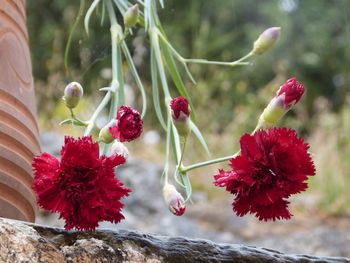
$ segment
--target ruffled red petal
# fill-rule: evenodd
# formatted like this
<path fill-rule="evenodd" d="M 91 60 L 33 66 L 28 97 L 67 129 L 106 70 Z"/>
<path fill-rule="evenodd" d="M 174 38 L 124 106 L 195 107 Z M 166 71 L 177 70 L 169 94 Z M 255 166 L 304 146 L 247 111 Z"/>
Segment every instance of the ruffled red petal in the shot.
<path fill-rule="evenodd" d="M 65 228 L 70 229 L 75 228 L 79 230 L 94 230 L 100 221 L 108 221 L 116 223 L 125 218 L 120 212 L 124 205 L 120 202 L 121 198 L 128 196 L 131 190 L 124 188 L 122 182 L 115 178 L 114 167 L 125 162 L 125 158 L 120 155 L 114 155 L 110 157 L 103 156 L 99 157 L 99 151 L 98 144 L 92 141 L 91 137 L 85 137 L 77 139 L 70 137 L 65 137 L 65 144 L 62 148 L 61 153 L 62 154 L 61 163 L 54 157 L 46 153 L 41 154 L 34 159 L 33 166 L 35 170 L 34 186 L 33 187 L 38 197 L 38 202 L 43 208 L 60 213 L 60 217 L 66 221 Z"/>
<path fill-rule="evenodd" d="M 110 127 L 109 130 L 112 135 L 114 138 L 118 138 L 121 142 L 128 141 L 128 142 L 133 140 L 137 138 L 142 134 L 143 128 L 143 122 L 140 115 L 139 111 L 136 110 L 128 106 L 122 105 L 118 111 L 117 116 L 118 124 L 114 127 Z"/>
<path fill-rule="evenodd" d="M 230 165 L 233 170 L 229 171 L 219 170 L 219 174 L 214 177 L 215 181 L 214 184 L 220 187 L 226 187 L 226 190 L 235 195 L 235 200 L 233 203 L 233 210 L 240 216 L 247 214 L 249 212 L 255 214 L 260 220 L 277 219 L 283 218 L 288 219 L 291 215 L 288 210 L 288 201 L 284 200 L 294 194 L 304 191 L 307 187 L 306 179 L 315 174 L 315 168 L 310 155 L 308 152 L 309 147 L 302 138 L 297 135 L 296 131 L 285 128 L 272 128 L 267 131 L 259 130 L 252 136 L 248 134 L 243 135 L 240 141 L 241 145 L 241 155 L 236 157 L 231 160 Z"/>

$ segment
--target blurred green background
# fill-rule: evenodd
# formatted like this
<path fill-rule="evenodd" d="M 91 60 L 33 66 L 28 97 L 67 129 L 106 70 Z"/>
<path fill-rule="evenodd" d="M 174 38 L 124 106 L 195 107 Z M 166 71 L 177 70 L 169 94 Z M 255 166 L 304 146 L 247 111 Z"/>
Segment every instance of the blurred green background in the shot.
<path fill-rule="evenodd" d="M 293 112 L 289 113 L 279 125 L 293 127 L 310 142 L 318 173 L 311 181 L 311 192 L 320 210 L 337 215 L 350 213 L 350 196 L 347 190 L 350 186 L 350 27 L 350 0 L 225 0 L 167 0 L 159 15 L 171 43 L 184 57 L 228 61 L 237 59 L 249 52 L 255 39 L 269 26 L 282 26 L 281 38 L 274 48 L 254 59 L 253 66 L 237 68 L 191 64 L 190 69 L 197 82 L 196 86 L 186 77 L 186 84 L 195 105 L 199 126 L 207 139 L 210 149 L 215 157 L 231 154 L 237 149 L 240 136 L 254 128 L 258 117 L 279 86 L 288 78 L 295 75 L 307 88 L 307 92 Z M 63 0 L 27 0 L 28 25 L 31 41 L 31 47 L 39 116 L 42 129 L 54 129 L 64 132 L 56 123 L 68 116 L 68 112 L 60 101 L 65 85 L 72 80 L 81 82 L 85 89 L 86 96 L 79 108 L 81 115 L 87 118 L 99 101 L 101 94 L 97 90 L 110 82 L 110 41 L 108 21 L 101 27 L 99 18 L 92 18 L 90 36 L 86 35 L 81 23 L 74 35 L 69 60 L 69 73 L 64 70 L 64 50 L 79 7 L 79 1 Z M 149 39 L 142 28 L 138 27 L 128 42 L 148 93 L 150 103 Z M 136 155 L 161 163 L 164 151 L 163 145 L 147 147 L 141 141 L 131 146 Z M 217 166 L 194 171 L 194 184 L 197 189 L 209 189 L 214 197 L 217 191 L 211 187 L 212 175 L 216 173 Z M 206 158 L 197 142 L 192 139 L 185 162 L 192 163 Z M 155 130 L 165 137 L 150 104 L 145 120 L 145 130 Z M 126 69 L 127 81 L 133 89 L 136 102 L 140 102 L 140 95 Z M 178 96 L 174 87 L 172 96 Z"/>

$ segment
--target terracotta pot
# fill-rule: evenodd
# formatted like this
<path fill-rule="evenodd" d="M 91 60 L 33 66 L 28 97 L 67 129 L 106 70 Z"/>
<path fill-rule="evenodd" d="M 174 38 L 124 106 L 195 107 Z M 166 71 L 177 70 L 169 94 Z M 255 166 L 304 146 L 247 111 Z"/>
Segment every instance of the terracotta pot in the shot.
<path fill-rule="evenodd" d="M 36 208 L 35 196 L 31 188 L 32 182 L 32 174 L 31 163 L 34 155 L 40 151 L 40 146 L 38 138 L 38 128 L 36 118 L 36 109 L 33 85 L 33 81 L 27 28 L 26 23 L 25 0 L 0 0 L 0 216 L 15 219 L 34 222 L 35 218 Z"/>

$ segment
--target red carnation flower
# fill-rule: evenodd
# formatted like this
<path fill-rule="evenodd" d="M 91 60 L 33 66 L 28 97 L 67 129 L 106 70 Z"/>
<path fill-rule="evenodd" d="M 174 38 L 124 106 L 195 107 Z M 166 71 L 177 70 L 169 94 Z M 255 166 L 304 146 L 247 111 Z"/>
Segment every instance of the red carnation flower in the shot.
<path fill-rule="evenodd" d="M 289 109 L 299 101 L 305 91 L 305 89 L 304 85 L 297 81 L 298 80 L 294 77 L 286 81 L 280 88 L 277 92 L 276 97 L 283 96 L 284 96 L 282 104 L 283 108 L 288 109 Z"/>
<path fill-rule="evenodd" d="M 65 219 L 65 228 L 68 230 L 74 228 L 81 230 L 94 230 L 100 221 L 108 221 L 117 223 L 125 217 L 120 213 L 124 205 L 120 201 L 121 198 L 129 195 L 130 190 L 123 187 L 123 183 L 116 178 L 114 172 L 114 167 L 125 162 L 125 158 L 120 155 L 115 155 L 108 157 L 99 155 L 99 148 L 98 143 L 92 141 L 92 137 L 86 137 L 75 139 L 72 137 L 65 137 L 65 144 L 62 148 L 60 161 L 48 153 L 43 153 L 35 157 L 33 161 L 33 166 L 35 173 L 34 183 L 33 188 L 36 192 L 38 203 L 42 208 L 60 213 L 60 218 Z"/>
<path fill-rule="evenodd" d="M 291 215 L 287 208 L 289 203 L 286 199 L 292 195 L 304 191 L 307 187 L 306 181 L 309 176 L 315 175 L 315 170 L 313 162 L 308 151 L 309 147 L 302 138 L 298 136 L 295 130 L 284 128 L 270 128 L 268 131 L 262 130 L 257 131 L 254 135 L 244 134 L 240 140 L 242 154 L 232 159 L 230 165 L 233 170 L 229 171 L 219 170 L 219 174 L 215 176 L 215 185 L 227 188 L 225 189 L 235 195 L 235 199 L 233 203 L 233 209 L 238 216 L 243 216 L 249 212 L 253 214 L 261 220 L 289 219 Z"/>
<path fill-rule="evenodd" d="M 188 100 L 184 97 L 179 97 L 172 99 L 170 103 L 170 108 L 171 106 L 173 118 L 178 121 L 183 121 L 187 120 L 190 114 L 190 109 Z M 183 114 L 180 113 L 182 112 Z"/>
<path fill-rule="evenodd" d="M 136 110 L 131 107 L 123 105 L 118 111 L 117 116 L 118 123 L 114 126 L 109 128 L 110 133 L 111 133 L 114 138 L 118 138 L 121 142 L 128 141 L 128 142 L 133 140 L 137 138 L 141 135 L 143 128 L 143 122 L 140 115 L 139 111 Z"/>

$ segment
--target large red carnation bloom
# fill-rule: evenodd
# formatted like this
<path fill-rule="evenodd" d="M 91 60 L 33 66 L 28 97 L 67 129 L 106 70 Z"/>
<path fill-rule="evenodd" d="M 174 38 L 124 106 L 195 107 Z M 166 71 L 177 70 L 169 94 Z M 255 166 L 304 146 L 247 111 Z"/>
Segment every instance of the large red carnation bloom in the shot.
<path fill-rule="evenodd" d="M 238 216 L 243 216 L 249 212 L 256 215 L 260 220 L 290 219 L 291 215 L 287 208 L 289 203 L 286 199 L 292 195 L 305 190 L 308 187 L 306 181 L 308 177 L 315 174 L 315 170 L 313 162 L 308 151 L 309 147 L 302 138 L 298 136 L 295 130 L 284 128 L 270 128 L 268 131 L 262 130 L 257 131 L 253 136 L 246 134 L 242 136 L 240 140 L 242 154 L 232 159 L 230 165 L 233 170 L 229 171 L 219 170 L 219 174 L 215 176 L 215 185 L 227 188 L 225 189 L 235 195 L 235 199 L 233 203 L 233 209 Z"/>
<path fill-rule="evenodd" d="M 125 218 L 120 212 L 124 205 L 120 201 L 121 198 L 127 196 L 131 190 L 123 187 L 123 183 L 116 178 L 114 172 L 114 167 L 125 162 L 125 158 L 120 155 L 114 155 L 110 157 L 100 156 L 98 143 L 92 141 L 91 137 L 86 137 L 75 139 L 72 137 L 65 137 L 65 144 L 62 148 L 60 161 L 48 153 L 43 153 L 35 157 L 33 163 L 33 167 L 35 171 L 35 175 L 33 188 L 36 192 L 38 204 L 45 209 L 60 213 L 60 218 L 66 219 L 65 228 L 70 229 L 75 228 L 79 230 L 94 230 L 100 221 L 108 221 L 116 223 Z"/>
<path fill-rule="evenodd" d="M 140 115 L 139 111 L 136 110 L 129 106 L 124 105 L 119 108 L 117 115 L 117 119 L 118 123 L 114 126 L 109 128 L 110 133 L 111 133 L 114 138 L 118 138 L 121 142 L 128 141 L 128 142 L 133 140 L 137 138 L 141 135 L 143 128 L 143 122 Z"/>

